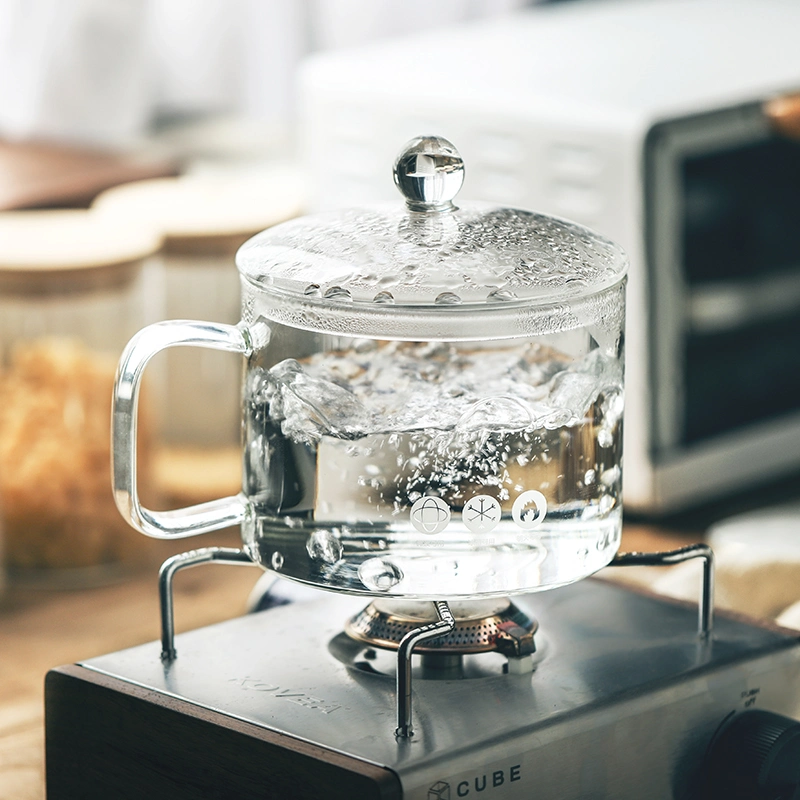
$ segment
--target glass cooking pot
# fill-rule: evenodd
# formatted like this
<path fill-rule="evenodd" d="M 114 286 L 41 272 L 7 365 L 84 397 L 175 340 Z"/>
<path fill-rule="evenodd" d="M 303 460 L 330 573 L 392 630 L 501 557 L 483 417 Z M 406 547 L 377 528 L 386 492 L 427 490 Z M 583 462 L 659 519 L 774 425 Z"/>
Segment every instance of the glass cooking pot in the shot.
<path fill-rule="evenodd" d="M 427 599 L 505 595 L 560 586 L 588 576 L 612 560 L 620 542 L 625 254 L 616 244 L 576 224 L 531 212 L 476 203 L 452 204 L 463 180 L 463 162 L 452 144 L 435 136 L 412 139 L 395 162 L 395 180 L 407 203 L 308 216 L 278 225 L 250 239 L 236 254 L 242 285 L 242 322 L 237 326 L 185 321 L 159 323 L 144 329 L 131 341 L 119 364 L 113 419 L 113 481 L 118 507 L 135 528 L 151 536 L 171 539 L 240 524 L 245 550 L 256 563 L 294 580 L 347 593 Z M 176 511 L 155 512 L 140 506 L 136 486 L 136 397 L 144 365 L 157 351 L 174 345 L 196 345 L 241 353 L 248 359 L 243 381 L 243 488 L 239 495 Z"/>

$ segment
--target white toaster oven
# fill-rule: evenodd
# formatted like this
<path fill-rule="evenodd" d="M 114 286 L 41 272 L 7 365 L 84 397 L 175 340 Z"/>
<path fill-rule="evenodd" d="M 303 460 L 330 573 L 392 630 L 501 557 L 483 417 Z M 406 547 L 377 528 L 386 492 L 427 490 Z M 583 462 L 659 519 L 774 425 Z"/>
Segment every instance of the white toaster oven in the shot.
<path fill-rule="evenodd" d="M 506 17 L 315 56 L 304 67 L 301 84 L 303 149 L 315 209 L 396 198 L 386 165 L 411 136 L 434 133 L 454 141 L 469 167 L 462 196 L 558 214 L 594 228 L 624 245 L 631 259 L 626 345 L 625 501 L 628 508 L 651 513 L 669 512 L 715 497 L 743 491 L 800 466 L 800 139 L 776 132 L 776 115 L 765 112 L 765 104 L 784 97 L 782 130 L 798 125 L 800 80 L 800 4 L 793 0 L 599 0 L 534 7 Z"/>

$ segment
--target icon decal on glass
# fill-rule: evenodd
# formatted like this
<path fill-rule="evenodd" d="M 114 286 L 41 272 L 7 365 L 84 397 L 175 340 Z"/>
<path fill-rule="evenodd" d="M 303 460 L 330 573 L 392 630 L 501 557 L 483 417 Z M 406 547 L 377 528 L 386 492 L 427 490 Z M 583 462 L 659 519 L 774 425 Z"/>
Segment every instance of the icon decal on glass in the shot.
<path fill-rule="evenodd" d="M 494 529 L 500 520 L 501 516 L 501 507 L 499 503 L 494 497 L 487 495 L 477 495 L 466 502 L 462 511 L 462 519 L 466 527 L 473 533 L 487 533 Z"/>
<path fill-rule="evenodd" d="M 523 493 L 517 497 L 512 507 L 512 518 L 517 525 L 524 530 L 531 530 L 539 526 L 543 522 L 547 512 L 547 502 L 545 497 L 541 492 L 534 490 L 530 490 Z"/>
<path fill-rule="evenodd" d="M 418 499 L 412 506 L 410 510 L 410 516 L 411 522 L 415 529 L 421 533 L 432 535 L 441 532 L 449 523 L 451 514 L 449 506 L 440 498 L 432 496 L 426 496 Z"/>

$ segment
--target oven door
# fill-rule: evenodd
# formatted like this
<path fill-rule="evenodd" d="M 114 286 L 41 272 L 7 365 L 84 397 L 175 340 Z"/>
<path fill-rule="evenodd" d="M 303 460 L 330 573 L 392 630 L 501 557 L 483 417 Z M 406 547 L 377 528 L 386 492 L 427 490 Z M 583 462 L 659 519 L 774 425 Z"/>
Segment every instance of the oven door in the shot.
<path fill-rule="evenodd" d="M 692 500 L 725 494 L 800 465 L 800 393 L 797 389 L 800 372 L 800 141 L 782 137 L 773 131 L 760 103 L 662 123 L 652 129 L 646 143 L 645 176 L 651 358 L 651 437 L 658 495 L 662 509 L 688 504 Z"/>

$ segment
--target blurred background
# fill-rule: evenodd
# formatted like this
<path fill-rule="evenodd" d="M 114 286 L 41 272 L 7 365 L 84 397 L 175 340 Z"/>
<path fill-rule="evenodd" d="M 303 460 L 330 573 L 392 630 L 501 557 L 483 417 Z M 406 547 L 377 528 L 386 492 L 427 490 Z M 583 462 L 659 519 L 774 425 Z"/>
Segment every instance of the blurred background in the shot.
<path fill-rule="evenodd" d="M 160 559 L 187 546 L 157 546 L 131 530 L 116 511 L 110 489 L 108 420 L 115 365 L 128 338 L 150 322 L 183 317 L 235 324 L 239 319 L 239 284 L 233 261 L 237 248 L 256 232 L 305 212 L 397 199 L 390 175 L 393 157 L 411 136 L 435 132 L 455 142 L 468 166 L 463 196 L 565 216 L 621 242 L 631 258 L 626 337 L 625 495 L 628 542 L 645 549 L 710 538 L 719 554 L 721 600 L 727 607 L 793 622 L 800 593 L 800 400 L 800 8 L 791 0 L 583 0 L 538 3 L 514 0 L 0 0 L 0 553 L 0 633 L 17 647 L 16 661 L 0 662 L 0 699 L 33 697 L 0 712 L 0 797 L 41 797 L 39 690 L 43 668 L 154 637 L 154 588 L 136 581 Z M 174 508 L 239 491 L 239 365 L 232 356 L 209 352 L 169 352 L 154 358 L 143 393 L 139 442 L 142 497 L 153 508 Z M 226 617 L 241 599 L 242 577 L 216 577 L 181 589 L 196 601 L 189 625 Z M 697 575 L 680 567 L 661 580 L 660 591 L 693 598 Z M 113 609 L 122 606 L 138 610 L 121 633 Z M 236 544 L 236 531 L 200 541 Z M 115 634 L 86 637 L 86 627 Z"/>
<path fill-rule="evenodd" d="M 122 347 L 141 326 L 162 319 L 187 318 L 236 323 L 240 318 L 238 278 L 233 262 L 236 250 L 250 235 L 309 208 L 299 109 L 301 64 L 311 53 L 342 50 L 471 20 L 503 17 L 524 5 L 518 0 L 450 0 L 438 4 L 328 0 L 301 2 L 136 0 L 85 2 L 0 3 L 0 397 L 0 488 L 6 563 L 15 582 L 53 586 L 87 585 L 110 578 L 123 566 L 147 557 L 115 510 L 108 485 L 108 392 Z M 143 491 L 154 506 L 172 507 L 236 492 L 239 481 L 239 363 L 219 353 L 182 351 L 156 358 L 143 404 L 140 443 Z"/>
<path fill-rule="evenodd" d="M 297 117 L 297 70 L 303 59 L 311 52 L 345 48 L 477 18 L 497 17 L 527 4 L 522 0 L 445 0 L 432 4 L 421 1 L 368 3 L 357 0 L 247 0 L 190 2 L 186 0 L 131 0 L 127 2 L 6 2 L 0 8 L 0 87 L 3 97 L 0 131 L 7 141 L 41 139 L 115 148 L 151 144 L 154 139 L 184 160 L 226 145 L 240 155 L 296 155 L 293 136 Z M 194 128 L 179 144 L 177 132 Z"/>

